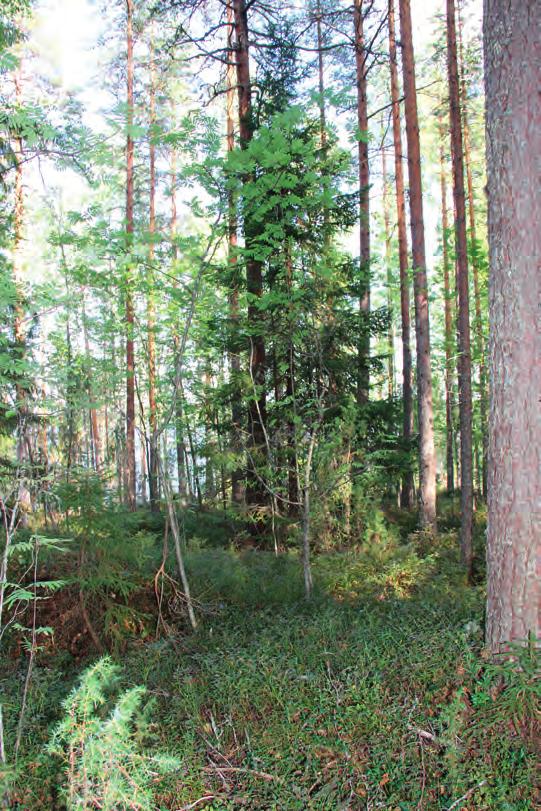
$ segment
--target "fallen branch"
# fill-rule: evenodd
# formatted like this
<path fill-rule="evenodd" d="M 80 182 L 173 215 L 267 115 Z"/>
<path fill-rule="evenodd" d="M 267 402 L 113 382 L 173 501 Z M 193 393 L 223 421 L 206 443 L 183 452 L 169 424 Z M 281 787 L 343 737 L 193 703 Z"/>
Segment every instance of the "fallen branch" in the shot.
<path fill-rule="evenodd" d="M 486 784 L 488 780 L 481 780 L 478 784 L 471 788 L 463 795 L 454 802 L 448 807 L 447 811 L 452 811 L 459 806 L 462 802 L 466 800 L 479 788 Z"/>
<path fill-rule="evenodd" d="M 278 782 L 285 785 L 285 780 L 280 777 L 264 772 L 247 768 L 237 767 L 232 767 L 213 765 L 215 766 L 208 766 L 204 767 L 204 771 L 209 772 L 217 772 L 242 773 L 249 774 L 270 782 Z"/>
<path fill-rule="evenodd" d="M 203 802 L 210 801 L 216 796 L 212 794 L 208 794 L 187 805 L 186 805 L 181 808 L 177 811 L 190 811 L 198 805 Z"/>

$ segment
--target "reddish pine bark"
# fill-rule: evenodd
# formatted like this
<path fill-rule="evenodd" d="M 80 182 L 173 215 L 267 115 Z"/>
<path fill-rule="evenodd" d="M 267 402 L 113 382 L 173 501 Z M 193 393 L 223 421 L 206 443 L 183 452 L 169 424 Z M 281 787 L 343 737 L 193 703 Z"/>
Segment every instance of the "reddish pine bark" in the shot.
<path fill-rule="evenodd" d="M 134 510 L 136 506 L 136 470 L 135 447 L 135 368 L 134 345 L 134 308 L 131 273 L 129 269 L 126 281 L 125 321 L 126 325 L 126 481 L 127 487 L 126 498 L 129 508 Z M 126 0 L 127 18 L 126 23 L 127 45 L 127 131 L 126 154 L 126 245 L 129 254 L 133 244 L 134 218 L 134 143 L 131 129 L 133 125 L 134 97 L 133 17 L 133 0 Z"/>
<path fill-rule="evenodd" d="M 461 527 L 460 538 L 461 558 L 470 579 L 472 566 L 473 483 L 471 361 L 469 309 L 469 280 L 467 246 L 463 146 L 457 52 L 455 0 L 447 0 L 447 46 L 450 124 L 452 146 L 453 192 L 455 208 L 455 239 L 458 306 L 457 318 L 458 336 L 458 373 L 459 395 L 461 475 Z"/>
<path fill-rule="evenodd" d="M 486 639 L 494 654 L 503 650 L 509 641 L 523 640 L 530 634 L 541 637 L 541 421 L 540 416 L 541 388 L 540 359 L 541 355 L 540 308 L 541 294 L 541 201 L 539 163 L 541 152 L 541 96 L 538 91 L 541 72 L 541 31 L 538 0 L 485 0 L 484 34 L 490 271 L 489 296 L 490 333 L 489 346 L 491 390 L 489 437 L 487 588 Z"/>
<path fill-rule="evenodd" d="M 239 296 L 237 264 L 238 228 L 235 197 L 231 189 L 228 198 L 228 261 L 231 278 L 229 301 L 229 309 L 234 341 L 238 339 L 239 307 Z M 236 78 L 234 42 L 234 14 L 232 3 L 228 1 L 227 10 L 227 57 L 228 61 L 226 76 L 227 84 L 226 105 L 227 149 L 230 153 L 235 147 L 235 131 L 234 102 Z M 230 352 L 231 377 L 233 385 L 231 406 L 232 428 L 231 445 L 237 456 L 242 451 L 240 438 L 242 415 L 241 393 L 239 383 L 241 365 L 239 352 L 235 349 Z M 244 500 L 244 475 L 240 468 L 233 471 L 231 477 L 231 497 L 234 504 L 242 504 Z"/>
<path fill-rule="evenodd" d="M 369 365 L 370 343 L 369 317 L 370 313 L 370 221 L 368 131 L 368 113 L 366 67 L 367 56 L 364 39 L 363 0 L 354 0 L 354 31 L 357 97 L 358 139 L 360 228 L 359 307 L 359 326 L 360 332 L 358 358 L 357 402 L 361 405 L 369 400 Z"/>
<path fill-rule="evenodd" d="M 395 175 L 400 281 L 402 360 L 403 434 L 404 444 L 409 447 L 413 430 L 412 360 L 410 337 L 410 284 L 408 276 L 408 252 L 402 144 L 398 66 L 396 42 L 394 0 L 389 0 L 389 10 L 388 17 L 390 68 Z M 401 493 L 401 506 L 408 509 L 413 505 L 414 493 L 413 475 L 410 471 L 403 477 Z"/>
<path fill-rule="evenodd" d="M 385 243 L 386 281 L 387 304 L 389 316 L 389 325 L 387 335 L 388 357 L 388 395 L 389 399 L 393 399 L 395 386 L 394 381 L 395 376 L 394 369 L 394 335 L 392 313 L 392 284 L 391 261 L 391 232 L 390 217 L 388 195 L 388 186 L 386 152 L 385 145 L 383 142 L 381 151 L 382 161 L 383 212 L 384 223 Z"/>
<path fill-rule="evenodd" d="M 403 79 L 405 103 L 406 132 L 408 148 L 409 192 L 412 242 L 412 257 L 416 330 L 419 440 L 419 480 L 420 524 L 427 527 L 436 528 L 436 459 L 434 443 L 432 381 L 430 349 L 430 333 L 425 248 L 421 166 L 414 54 L 412 36 L 410 0 L 399 0 L 402 48 Z"/>
<path fill-rule="evenodd" d="M 265 341 L 261 329 L 263 315 L 257 303 L 263 292 L 262 265 L 252 256 L 247 256 L 246 261 L 246 271 L 248 300 L 248 323 L 251 334 L 249 358 L 249 367 L 254 393 L 249 402 L 249 435 L 248 446 L 250 459 L 247 478 L 246 499 L 249 504 L 255 505 L 267 502 L 267 495 L 256 475 L 257 459 L 266 454 L 265 439 L 266 400 L 265 379 L 266 360 Z M 254 134 L 249 57 L 249 35 L 246 0 L 233 0 L 233 4 L 236 38 L 236 48 L 235 57 L 237 73 L 239 119 L 239 139 L 241 148 L 246 148 Z M 244 206 L 244 238 L 247 251 L 254 251 L 259 226 L 253 219 L 248 205 Z"/>
<path fill-rule="evenodd" d="M 457 8 L 459 55 L 461 66 L 461 100 L 464 146 L 464 158 L 466 169 L 468 200 L 468 209 L 471 249 L 471 259 L 475 312 L 475 328 L 476 346 L 479 362 L 480 411 L 482 439 L 482 461 L 481 482 L 482 492 L 485 499 L 487 495 L 487 455 L 488 425 L 487 404 L 488 398 L 485 353 L 485 342 L 483 332 L 481 300 L 479 280 L 478 249 L 476 231 L 474 195 L 470 135 L 467 106 L 467 97 L 462 36 L 462 26 L 459 1 Z"/>

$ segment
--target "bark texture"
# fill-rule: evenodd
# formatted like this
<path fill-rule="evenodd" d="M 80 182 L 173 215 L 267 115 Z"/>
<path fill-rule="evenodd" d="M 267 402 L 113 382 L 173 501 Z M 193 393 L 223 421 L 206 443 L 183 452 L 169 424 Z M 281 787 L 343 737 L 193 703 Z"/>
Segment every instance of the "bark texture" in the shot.
<path fill-rule="evenodd" d="M 430 349 L 430 333 L 426 265 L 420 147 L 414 53 L 413 48 L 410 0 L 399 0 L 402 46 L 402 58 L 408 155 L 410 214 L 412 241 L 412 255 L 416 334 L 419 441 L 419 501 L 421 526 L 436 528 L 436 459 L 434 441 L 432 381 Z"/>
<path fill-rule="evenodd" d="M 357 97 L 359 179 L 360 229 L 359 290 L 359 339 L 358 364 L 357 400 L 360 405 L 369 400 L 369 370 L 370 336 L 369 322 L 370 310 L 370 218 L 368 132 L 367 67 L 367 53 L 364 40 L 363 0 L 354 0 L 354 27 Z"/>
<path fill-rule="evenodd" d="M 509 641 L 525 639 L 529 633 L 541 637 L 541 376 L 539 366 L 541 354 L 540 306 L 541 298 L 541 97 L 539 90 L 541 71 L 541 20 L 538 0 L 484 0 L 484 23 L 490 272 L 489 295 L 490 331 L 489 359 L 491 383 L 488 496 L 488 595 L 486 632 L 488 645 L 497 654 Z"/>
<path fill-rule="evenodd" d="M 263 330 L 263 315 L 258 304 L 263 292 L 262 265 L 250 253 L 255 247 L 260 226 L 251 215 L 249 203 L 244 208 L 244 228 L 245 248 L 248 253 L 246 259 L 246 277 L 248 297 L 248 321 L 251 337 L 250 341 L 249 364 L 251 379 L 254 391 L 249 404 L 248 445 L 250 460 L 247 479 L 246 498 L 248 504 L 256 505 L 267 501 L 267 496 L 258 479 L 255 470 L 258 458 L 265 453 L 265 437 L 266 401 L 265 382 L 266 354 Z M 245 148 L 252 139 L 254 134 L 249 55 L 249 32 L 246 0 L 233 0 L 233 4 L 236 44 L 235 56 L 237 76 L 239 119 L 239 138 L 241 148 Z"/>
<path fill-rule="evenodd" d="M 450 122 L 452 149 L 453 181 L 453 193 L 455 208 L 455 240 L 458 306 L 457 320 L 458 334 L 458 364 L 461 470 L 461 527 L 460 538 L 461 558 L 469 578 L 471 577 L 472 561 L 473 485 L 472 406 L 470 329 L 469 316 L 469 284 L 464 176 L 463 144 L 458 67 L 455 0 L 447 0 L 447 46 Z"/>
<path fill-rule="evenodd" d="M 409 448 L 413 431 L 413 404 L 410 306 L 410 283 L 408 275 L 408 249 L 404 181 L 398 65 L 396 40 L 394 0 L 389 0 L 388 17 L 391 95 L 395 170 L 395 176 L 400 282 L 402 361 L 403 434 L 404 445 Z M 410 470 L 403 478 L 401 492 L 401 506 L 408 509 L 413 505 L 414 491 L 413 475 Z"/>
<path fill-rule="evenodd" d="M 444 286 L 445 334 L 445 399 L 446 421 L 446 476 L 447 490 L 450 494 L 455 490 L 454 479 L 454 443 L 453 404 L 453 366 L 452 359 L 454 342 L 453 337 L 453 299 L 450 284 L 450 264 L 448 240 L 448 227 L 447 184 L 444 149 L 444 132 L 443 121 L 440 120 L 440 183 L 441 201 L 443 278 Z"/>
<path fill-rule="evenodd" d="M 231 279 L 230 283 L 229 306 L 233 342 L 238 341 L 239 321 L 238 238 L 238 226 L 235 195 L 232 190 L 228 192 L 228 262 Z M 235 127 L 234 104 L 236 77 L 234 43 L 234 15 L 232 3 L 228 1 L 227 10 L 227 64 L 226 79 L 227 83 L 226 104 L 227 152 L 233 151 L 235 147 Z M 241 434 L 242 410 L 242 395 L 240 384 L 241 360 L 236 345 L 230 353 L 231 380 L 232 384 L 231 415 L 232 421 L 231 444 L 234 453 L 239 457 L 242 449 Z M 242 469 L 238 468 L 231 473 L 231 497 L 234 504 L 241 505 L 244 500 L 244 475 Z"/>
<path fill-rule="evenodd" d="M 475 311 L 475 328 L 476 348 L 479 366 L 479 399 L 482 439 L 482 457 L 481 486 L 483 497 L 487 497 L 487 477 L 488 399 L 485 350 L 485 338 L 483 334 L 483 327 L 480 284 L 479 279 L 479 247 L 477 242 L 472 164 L 466 81 L 466 70 L 463 50 L 462 29 L 462 24 L 459 1 L 457 8 L 458 37 L 461 84 L 461 102 L 464 143 L 464 156 L 466 171 L 468 199 L 468 213 L 471 249 L 470 251 Z"/>
<path fill-rule="evenodd" d="M 387 333 L 387 344 L 388 358 L 387 362 L 388 376 L 388 380 L 387 395 L 390 400 L 394 399 L 395 389 L 394 348 L 394 333 L 392 292 L 393 288 L 391 254 L 391 236 L 390 209 L 388 197 L 388 183 L 386 153 L 385 143 L 382 143 L 381 158 L 382 156 L 382 173 L 383 211 L 385 243 L 386 287 L 387 304 L 389 321 Z"/>

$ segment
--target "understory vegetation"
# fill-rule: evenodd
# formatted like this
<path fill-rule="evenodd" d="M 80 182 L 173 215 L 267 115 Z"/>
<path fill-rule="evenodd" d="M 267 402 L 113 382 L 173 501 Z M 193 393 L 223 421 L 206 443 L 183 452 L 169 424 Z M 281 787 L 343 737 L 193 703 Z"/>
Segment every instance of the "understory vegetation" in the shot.
<path fill-rule="evenodd" d="M 3 669 L 5 747 L 11 752 L 18 734 L 21 740 L 16 763 L 2 769 L 5 795 L 14 809 L 272 809 L 536 809 L 536 765 L 539 754 L 539 660 L 533 648 L 519 651 L 520 666 L 496 664 L 483 651 L 484 572 L 477 570 L 474 585 L 467 586 L 457 552 L 458 503 L 448 498 L 441 501 L 439 537 L 414 530 L 415 518 L 390 507 L 386 513 L 375 509 L 367 525 L 368 540 L 354 549 L 319 550 L 314 559 L 314 594 L 307 602 L 297 551 L 285 548 L 278 554 L 247 547 L 241 526 L 222 511 L 184 511 L 185 556 L 200 627 L 194 634 L 190 629 L 163 516 L 96 506 L 100 489 L 87 482 L 83 509 L 65 513 L 54 528 L 40 529 L 41 555 L 37 571 L 46 599 L 16 597 L 8 605 L 19 607 L 16 630 L 11 629 L 10 656 Z M 17 567 L 28 595 L 39 594 L 31 575 L 37 537 L 30 528 L 20 534 Z M 32 676 L 22 717 L 20 708 L 27 674 L 34 604 L 38 632 Z M 474 533 L 481 548 L 484 527 L 481 513 Z"/>

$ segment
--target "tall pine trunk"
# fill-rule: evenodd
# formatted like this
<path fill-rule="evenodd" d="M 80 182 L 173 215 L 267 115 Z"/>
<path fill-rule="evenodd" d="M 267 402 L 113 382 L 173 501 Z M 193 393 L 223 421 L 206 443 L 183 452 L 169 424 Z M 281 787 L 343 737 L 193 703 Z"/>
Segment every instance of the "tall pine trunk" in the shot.
<path fill-rule="evenodd" d="M 154 513 L 158 508 L 158 454 L 156 380 L 156 308 L 154 294 L 154 260 L 155 256 L 154 241 L 156 230 L 156 213 L 155 209 L 156 187 L 156 148 L 155 144 L 156 110 L 156 82 L 153 38 L 151 33 L 150 51 L 149 134 L 149 183 L 150 187 L 149 206 L 149 290 L 147 300 L 148 370 L 149 437 L 148 475 L 150 508 Z"/>
<path fill-rule="evenodd" d="M 466 171 L 468 199 L 468 213 L 471 250 L 470 249 L 475 311 L 475 323 L 476 350 L 479 361 L 479 378 L 480 414 L 482 441 L 482 469 L 481 473 L 482 493 L 485 500 L 487 495 L 487 466 L 488 422 L 487 405 L 488 399 L 485 352 L 485 343 L 483 334 L 482 311 L 479 278 L 479 247 L 477 240 L 472 166 L 470 132 L 467 105 L 467 96 L 462 35 L 462 27 L 459 1 L 457 9 L 459 52 L 461 67 L 461 100 L 464 146 L 464 156 Z"/>
<path fill-rule="evenodd" d="M 410 337 L 410 284 L 408 272 L 408 252 L 403 163 L 398 67 L 395 26 L 394 0 L 389 0 L 389 8 L 388 19 L 393 135 L 394 149 L 395 175 L 400 282 L 402 361 L 403 436 L 404 445 L 409 448 L 413 431 L 412 359 Z M 409 469 L 403 476 L 401 492 L 401 507 L 412 508 L 414 493 L 413 473 Z"/>
<path fill-rule="evenodd" d="M 359 169 L 360 243 L 359 276 L 359 337 L 358 360 L 357 400 L 360 405 L 366 403 L 369 398 L 370 312 L 370 218 L 368 132 L 367 69 L 367 54 L 364 37 L 363 0 L 354 0 L 354 35 L 357 95 L 358 153 Z"/>
<path fill-rule="evenodd" d="M 453 337 L 453 296 L 450 285 L 450 263 L 448 239 L 449 224 L 448 219 L 447 192 L 447 183 L 444 153 L 444 134 L 443 123 L 440 118 L 440 180 L 441 202 L 442 244 L 445 326 L 445 401 L 446 423 L 446 481 L 448 494 L 455 490 L 454 475 L 454 433 L 453 410 L 453 365 L 452 361 L 454 342 Z"/>
<path fill-rule="evenodd" d="M 383 217 L 384 221 L 385 247 L 386 281 L 386 290 L 388 314 L 389 321 L 387 333 L 388 369 L 388 380 L 387 393 L 390 400 L 394 398 L 395 383 L 394 360 L 394 331 L 392 307 L 392 277 L 391 254 L 391 236 L 390 217 L 388 195 L 388 184 L 386 154 L 385 142 L 383 143 L 381 152 L 382 162 Z"/>
<path fill-rule="evenodd" d="M 452 143 L 453 191 L 455 210 L 455 237 L 457 273 L 458 310 L 457 315 L 458 337 L 458 364 L 461 470 L 461 527 L 460 538 L 461 558 L 470 579 L 472 569 L 473 481 L 472 406 L 469 306 L 469 277 L 468 266 L 464 177 L 463 146 L 457 52 L 455 0 L 447 0 L 447 48 L 451 139 Z"/>
<path fill-rule="evenodd" d="M 318 101 L 319 107 L 320 129 L 320 135 L 322 150 L 324 151 L 327 143 L 326 122 L 325 97 L 324 67 L 323 50 L 322 15 L 321 0 L 317 0 L 316 15 L 317 50 L 318 58 L 318 83 L 319 97 Z"/>
<path fill-rule="evenodd" d="M 126 346 L 126 480 L 127 487 L 126 494 L 127 505 L 134 511 L 136 505 L 136 468 L 135 445 L 135 366 L 134 343 L 134 325 L 135 317 L 132 284 L 132 259 L 130 255 L 133 247 L 134 217 L 134 144 L 132 131 L 134 112 L 133 0 L 126 0 L 127 17 L 126 24 L 127 58 L 127 129 L 126 152 L 126 245 L 128 257 L 128 270 L 126 276 L 125 304 Z"/>
<path fill-rule="evenodd" d="M 98 413 L 94 402 L 96 395 L 95 387 L 93 383 L 91 372 L 91 354 L 85 303 L 85 293 L 83 288 L 81 301 L 82 307 L 82 320 L 84 343 L 86 360 L 88 365 L 88 378 L 87 383 L 88 395 L 90 400 L 89 417 L 92 453 L 91 456 L 94 469 L 98 474 L 102 470 L 103 462 L 101 437 L 99 427 Z"/>
<path fill-rule="evenodd" d="M 233 346 L 230 352 L 230 363 L 232 388 L 231 403 L 231 418 L 232 422 L 231 439 L 231 446 L 236 457 L 240 459 L 242 448 L 241 434 L 242 412 L 242 395 L 240 383 L 241 362 L 237 344 L 239 337 L 239 291 L 238 268 L 238 227 L 235 195 L 231 188 L 228 193 L 228 263 L 230 275 L 229 309 Z M 226 78 L 227 82 L 226 105 L 227 151 L 232 152 L 235 147 L 235 128 L 234 105 L 236 78 L 234 39 L 234 13 L 231 0 L 229 0 L 227 7 L 227 67 Z M 231 475 L 231 497 L 233 504 L 240 505 L 244 502 L 244 477 L 242 469 L 239 467 L 234 469 Z"/>
<path fill-rule="evenodd" d="M 183 414 L 181 393 L 177 390 L 175 402 L 175 429 L 178 491 L 181 503 L 184 504 L 188 496 L 190 489 L 187 461 L 187 453 L 184 435 Z M 173 275 L 176 283 L 176 264 L 178 257 L 178 248 L 176 243 L 177 223 L 176 185 L 177 181 L 176 162 L 176 151 L 174 146 L 171 151 L 170 164 L 171 179 L 170 202 L 170 235 L 172 250 Z M 173 331 L 173 341 L 176 353 L 178 351 L 180 338 L 178 326 Z"/>
<path fill-rule="evenodd" d="M 426 266 L 420 146 L 414 54 L 412 36 L 410 0 L 399 0 L 401 30 L 403 77 L 405 104 L 406 132 L 408 149 L 409 191 L 412 244 L 412 255 L 416 332 L 419 441 L 419 489 L 420 523 L 422 527 L 436 528 L 436 460 L 434 440 L 432 381 L 429 312 Z"/>
<path fill-rule="evenodd" d="M 248 504 L 255 505 L 267 502 L 267 496 L 256 474 L 258 462 L 266 456 L 265 438 L 266 402 L 266 361 L 265 342 L 262 325 L 263 315 L 258 304 L 263 292 L 263 279 L 261 262 L 254 257 L 255 249 L 260 226 L 253 216 L 250 207 L 250 202 L 244 200 L 244 230 L 245 248 L 248 253 L 246 260 L 246 272 L 248 299 L 248 326 L 250 334 L 249 368 L 253 392 L 249 402 L 248 437 L 249 464 L 247 474 L 246 497 Z M 251 96 L 251 86 L 249 56 L 249 33 L 246 0 L 233 0 L 233 5 L 236 39 L 235 59 L 237 76 L 239 116 L 239 138 L 241 148 L 245 149 L 253 138 L 254 132 L 254 123 Z M 249 181 L 251 177 L 246 177 L 245 182 Z"/>
<path fill-rule="evenodd" d="M 541 639 L 541 537 L 540 514 L 541 472 L 541 375 L 539 371 L 541 344 L 539 304 L 541 300 L 541 195 L 539 172 L 541 149 L 541 96 L 538 91 L 541 72 L 541 31 L 538 0 L 485 0 L 484 34 L 490 271 L 489 297 L 491 402 L 490 406 L 487 557 L 488 594 L 486 630 L 487 643 L 496 654 L 511 640 L 523 640 L 530 634 Z"/>
<path fill-rule="evenodd" d="M 15 159 L 15 177 L 14 200 L 12 268 L 15 291 L 15 299 L 13 329 L 17 361 L 24 364 L 27 355 L 26 340 L 26 331 L 24 321 L 24 300 L 22 254 L 24 235 L 24 222 L 25 206 L 23 170 L 24 159 L 23 144 L 21 137 L 15 137 L 13 147 L 13 151 Z M 16 386 L 16 395 L 18 418 L 17 441 L 17 460 L 19 464 L 29 460 L 29 447 L 28 424 L 29 411 L 27 375 L 24 369 L 17 375 Z M 15 96 L 17 105 L 22 105 L 22 88 L 20 72 L 15 74 Z"/>

